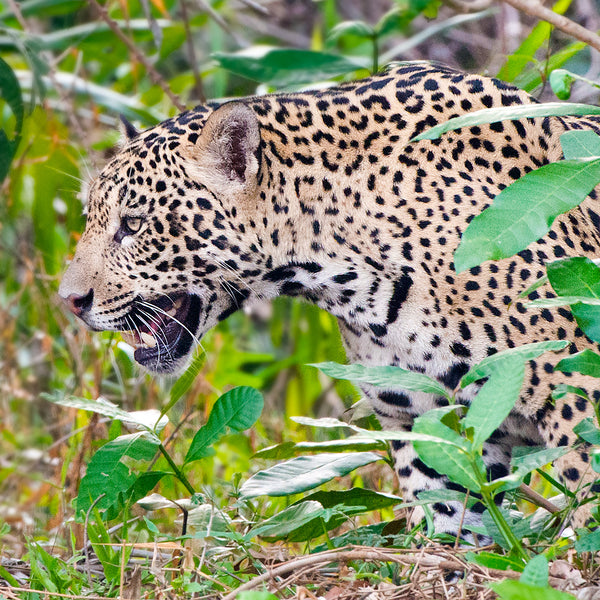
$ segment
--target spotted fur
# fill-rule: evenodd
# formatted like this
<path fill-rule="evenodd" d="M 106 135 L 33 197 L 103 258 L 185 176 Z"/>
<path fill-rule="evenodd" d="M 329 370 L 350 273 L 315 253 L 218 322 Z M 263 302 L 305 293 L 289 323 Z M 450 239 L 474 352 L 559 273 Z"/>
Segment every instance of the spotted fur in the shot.
<path fill-rule="evenodd" d="M 434 141 L 409 142 L 418 133 L 449 118 L 480 109 L 536 102 L 525 93 L 502 82 L 427 63 L 406 63 L 367 79 L 320 91 L 264 96 L 195 108 L 144 132 L 127 131 L 130 139 L 91 185 L 87 226 L 59 292 L 93 330 L 145 329 L 159 340 L 176 334 L 168 331 L 167 303 L 183 294 L 184 312 L 197 338 L 255 297 L 272 298 L 281 294 L 301 297 L 324 308 L 338 318 L 349 361 L 369 365 L 395 365 L 432 376 L 452 391 L 471 365 L 496 352 L 525 343 L 553 339 L 572 340 L 569 353 L 592 346 L 566 309 L 528 309 L 516 296 L 544 273 L 544 262 L 573 255 L 597 256 L 600 220 L 594 194 L 579 208 L 557 220 L 549 234 L 513 258 L 485 264 L 458 275 L 453 269 L 453 253 L 468 222 L 490 204 L 499 191 L 529 171 L 562 158 L 559 137 L 566 129 L 600 128 L 593 118 L 548 118 L 501 122 L 453 131 Z M 546 355 L 530 363 L 518 406 L 485 446 L 484 459 L 493 478 L 507 474 L 512 447 L 528 445 L 560 446 L 574 443 L 573 425 L 593 412 L 588 402 L 572 393 L 553 403 L 549 391 L 566 377 L 552 372 L 560 356 Z M 363 386 L 384 428 L 410 429 L 414 417 L 447 402 L 436 395 Z M 396 443 L 393 447 L 400 488 L 408 501 L 422 490 L 457 487 L 421 462 L 410 445 Z M 140 361 L 156 372 L 171 372 L 183 366 L 193 345 L 189 333 L 161 357 L 140 353 Z M 557 461 L 560 479 L 573 489 L 592 480 L 586 448 Z M 459 503 L 434 504 L 436 530 L 456 534 L 464 511 Z M 567 382 L 588 389 L 596 401 L 600 394 L 587 379 L 574 375 Z M 465 514 L 464 525 L 480 524 L 480 504 Z M 475 390 L 472 385 L 459 395 L 459 402 L 469 403 Z M 529 298 L 551 296 L 544 287 Z"/>

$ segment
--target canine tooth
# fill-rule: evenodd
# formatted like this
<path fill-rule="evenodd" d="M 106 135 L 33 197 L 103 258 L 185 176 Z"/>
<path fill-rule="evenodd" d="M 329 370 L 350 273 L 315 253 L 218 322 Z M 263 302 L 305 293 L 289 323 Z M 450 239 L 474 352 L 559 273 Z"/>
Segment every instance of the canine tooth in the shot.
<path fill-rule="evenodd" d="M 141 339 L 144 345 L 145 345 L 149 347 L 155 347 L 157 343 L 155 337 L 145 332 L 141 332 Z"/>
<path fill-rule="evenodd" d="M 139 342 L 138 338 L 135 333 L 134 333 L 130 331 L 123 331 L 125 332 L 121 332 L 121 336 L 124 342 L 135 348 L 136 347 L 140 345 Z"/>
<path fill-rule="evenodd" d="M 173 307 L 175 310 L 179 310 L 181 307 L 183 303 L 183 298 L 179 297 L 181 298 L 179 298 L 173 302 Z"/>

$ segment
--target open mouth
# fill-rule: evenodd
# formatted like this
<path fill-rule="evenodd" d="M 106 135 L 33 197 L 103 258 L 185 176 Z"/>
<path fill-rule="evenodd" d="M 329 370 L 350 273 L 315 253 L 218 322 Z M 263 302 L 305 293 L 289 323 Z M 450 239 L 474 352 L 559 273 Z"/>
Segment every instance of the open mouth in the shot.
<path fill-rule="evenodd" d="M 201 303 L 199 296 L 188 294 L 179 294 L 170 296 L 163 296 L 151 301 L 137 299 L 126 320 L 132 328 L 126 340 L 135 346 L 134 359 L 143 366 L 155 372 L 172 372 L 176 367 L 176 363 L 190 352 L 194 341 L 199 322 Z"/>

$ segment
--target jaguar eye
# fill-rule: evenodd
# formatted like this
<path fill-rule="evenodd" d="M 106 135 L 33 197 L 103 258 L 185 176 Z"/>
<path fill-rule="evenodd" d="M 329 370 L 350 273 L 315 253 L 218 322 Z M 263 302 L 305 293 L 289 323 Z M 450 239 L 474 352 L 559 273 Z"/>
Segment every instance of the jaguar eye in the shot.
<path fill-rule="evenodd" d="M 120 242 L 127 236 L 133 235 L 139 231 L 142 225 L 143 220 L 141 217 L 127 216 L 123 216 L 121 220 L 120 226 L 114 237 L 115 242 Z"/>
<path fill-rule="evenodd" d="M 124 217 L 122 221 L 122 227 L 124 224 L 129 234 L 138 232 L 141 227 L 142 221 L 141 217 Z"/>

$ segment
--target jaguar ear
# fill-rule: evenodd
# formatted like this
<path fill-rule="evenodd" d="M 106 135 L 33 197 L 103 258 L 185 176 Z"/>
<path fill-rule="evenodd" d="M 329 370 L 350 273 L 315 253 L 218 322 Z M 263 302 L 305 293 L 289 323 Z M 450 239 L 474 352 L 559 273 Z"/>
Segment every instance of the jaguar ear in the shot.
<path fill-rule="evenodd" d="M 120 114 L 121 127 L 121 131 L 127 141 L 131 141 L 135 139 L 139 135 L 139 131 L 135 127 L 123 114 Z"/>
<path fill-rule="evenodd" d="M 255 112 L 245 104 L 238 102 L 230 102 L 216 109 L 208 118 L 196 143 L 191 151 L 201 175 L 201 181 L 214 191 L 223 193 L 242 192 L 250 193 L 255 186 L 259 165 L 260 128 Z"/>

